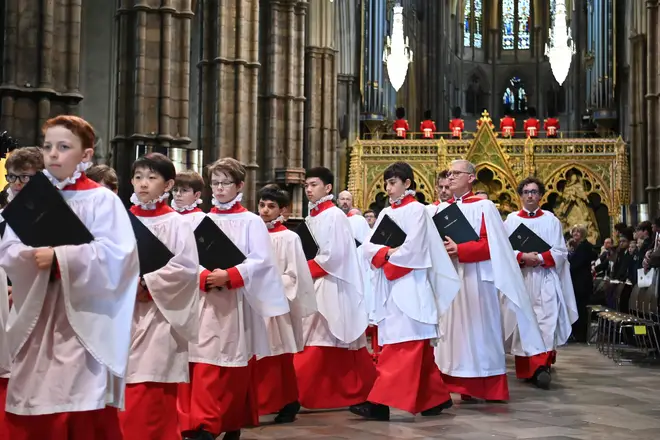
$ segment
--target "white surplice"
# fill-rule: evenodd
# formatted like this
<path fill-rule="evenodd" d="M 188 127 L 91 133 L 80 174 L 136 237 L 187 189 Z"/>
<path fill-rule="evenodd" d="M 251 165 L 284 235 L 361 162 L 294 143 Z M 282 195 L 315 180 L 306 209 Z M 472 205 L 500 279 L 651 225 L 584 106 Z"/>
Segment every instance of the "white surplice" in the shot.
<path fill-rule="evenodd" d="M 374 316 L 375 310 L 375 301 L 373 291 L 373 278 L 375 274 L 367 260 L 364 254 L 364 243 L 369 240 L 373 231 L 364 217 L 358 214 L 354 214 L 347 216 L 354 239 L 361 244 L 357 249 L 358 257 L 358 266 L 362 277 L 363 285 L 363 293 L 365 306 L 369 317 L 369 324 L 375 325 L 376 323 Z"/>
<path fill-rule="evenodd" d="M 9 317 L 9 306 L 8 293 L 7 276 L 4 270 L 0 267 L 0 378 L 7 378 L 10 376 L 11 362 L 11 358 L 6 333 L 6 328 Z"/>
<path fill-rule="evenodd" d="M 307 224 L 319 247 L 319 253 L 313 260 L 329 274 L 315 279 L 314 283 L 318 312 L 304 319 L 304 337 L 306 346 L 321 346 L 347 348 L 356 350 L 366 346 L 366 339 L 364 332 L 368 324 L 368 318 L 363 293 L 363 282 L 359 265 L 355 242 L 348 219 L 341 209 L 333 205 L 314 216 L 310 215 L 306 219 Z"/>
<path fill-rule="evenodd" d="M 81 175 L 76 182 L 61 191 L 62 196 L 95 238 L 91 243 L 77 246 L 62 246 L 54 248 L 61 279 L 50 281 L 51 270 L 38 270 L 34 260 L 34 249 L 22 244 L 9 226 L 0 246 L 0 264 L 6 271 L 13 284 L 13 305 L 9 319 L 7 335 L 13 363 L 7 398 L 6 412 L 22 415 L 33 415 L 102 409 L 107 405 L 123 408 L 125 380 L 131 337 L 131 320 L 134 308 L 139 266 L 135 237 L 127 212 L 120 199 L 112 192 Z"/>
<path fill-rule="evenodd" d="M 201 222 L 206 216 L 206 214 L 198 208 L 192 211 L 179 212 L 183 220 L 190 223 L 193 231 L 197 228 Z"/>
<path fill-rule="evenodd" d="M 265 319 L 286 314 L 290 311 L 280 272 L 275 261 L 271 240 L 263 220 L 258 216 L 242 208 L 219 213 L 214 210 L 208 215 L 232 241 L 246 257 L 245 261 L 236 267 L 244 282 L 244 286 L 236 289 L 211 289 L 208 293 L 201 293 L 200 310 L 200 326 L 198 343 L 190 345 L 190 362 L 202 363 L 224 367 L 245 367 L 253 356 L 266 356 L 271 354 Z"/>
<path fill-rule="evenodd" d="M 498 291 L 508 299 L 508 306 L 512 308 L 523 336 L 522 347 L 529 356 L 547 351 L 538 327 L 520 271 L 499 212 L 490 200 L 480 200 L 469 203 L 457 202 L 459 208 L 478 235 L 484 218 L 491 260 L 474 263 L 461 263 L 454 259 L 454 263 L 462 283 L 461 288 L 446 314 L 442 316 L 441 325 L 445 337 L 440 339 L 435 351 L 437 364 L 443 373 L 455 377 L 486 377 L 506 374 L 506 367 L 502 319 Z M 449 205 L 445 202 L 439 205 L 440 212 Z"/>
<path fill-rule="evenodd" d="M 371 234 L 371 229 L 366 219 L 362 215 L 356 214 L 347 216 L 351 229 L 354 239 L 363 244 Z"/>
<path fill-rule="evenodd" d="M 570 273 L 567 251 L 561 223 L 551 212 L 539 210 L 542 214 L 531 218 L 522 216 L 517 212 L 509 214 L 505 222 L 509 234 L 513 233 L 519 225 L 523 224 L 536 234 L 552 247 L 550 252 L 556 266 L 548 268 L 542 266 L 521 268 L 522 273 L 529 297 L 547 349 L 553 349 L 566 343 L 572 331 L 572 324 L 579 318 Z M 512 334 L 511 345 L 511 353 L 520 356 L 527 356 L 521 345 L 518 329 Z M 509 335 L 517 325 L 515 315 L 508 313 L 504 313 L 504 327 Z M 514 251 L 514 257 L 518 253 Z"/>
<path fill-rule="evenodd" d="M 412 201 L 404 199 L 402 207 L 386 207 L 381 211 L 374 229 L 379 225 L 385 215 L 389 216 L 407 235 L 404 243 L 389 259 L 389 263 L 399 267 L 413 269 L 411 272 L 393 281 L 387 279 L 383 270 L 376 270 L 374 278 L 375 320 L 378 325 L 378 333 L 379 345 L 392 344 L 408 341 L 434 339 L 439 336 L 438 327 L 440 316 L 448 310 L 460 287 L 460 281 L 451 260 L 446 251 L 439 234 L 425 211 L 425 207 L 411 197 Z M 383 246 L 367 242 L 363 246 L 368 265 Z"/>
<path fill-rule="evenodd" d="M 143 275 L 149 293 L 153 300 L 146 302 L 137 302 L 133 316 L 132 341 L 128 367 L 127 383 L 157 382 L 162 383 L 181 383 L 189 381 L 188 342 L 196 342 L 199 328 L 199 265 L 196 244 L 191 224 L 165 204 L 154 216 L 142 216 L 140 210 L 132 209 L 135 215 L 175 256 L 161 269 Z"/>
<path fill-rule="evenodd" d="M 265 318 L 269 336 L 271 355 L 278 355 L 286 353 L 296 353 L 304 349 L 302 322 L 304 318 L 316 312 L 317 308 L 313 282 L 305 256 L 300 238 L 296 233 L 279 224 L 275 229 L 268 232 L 272 241 L 276 263 L 280 270 L 285 291 L 290 307 L 290 313 L 274 317 Z"/>

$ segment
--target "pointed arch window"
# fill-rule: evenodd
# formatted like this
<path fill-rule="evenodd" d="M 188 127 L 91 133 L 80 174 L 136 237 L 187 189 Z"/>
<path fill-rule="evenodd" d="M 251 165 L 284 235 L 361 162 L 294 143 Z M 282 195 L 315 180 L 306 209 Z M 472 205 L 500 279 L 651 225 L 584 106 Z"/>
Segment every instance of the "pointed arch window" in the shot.
<path fill-rule="evenodd" d="M 502 0 L 501 17 L 502 50 L 512 50 L 517 49 L 524 50 L 530 48 L 530 32 L 531 8 L 529 0 Z"/>
<path fill-rule="evenodd" d="M 464 47 L 482 48 L 483 40 L 482 30 L 483 26 L 483 17 L 482 4 L 483 0 L 465 0 L 464 7 Z"/>

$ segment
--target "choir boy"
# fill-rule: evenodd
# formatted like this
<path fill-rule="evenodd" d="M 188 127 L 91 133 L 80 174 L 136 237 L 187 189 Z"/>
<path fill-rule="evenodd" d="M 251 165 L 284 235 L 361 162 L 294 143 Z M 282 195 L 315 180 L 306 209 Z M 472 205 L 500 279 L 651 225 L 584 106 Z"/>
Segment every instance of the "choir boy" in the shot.
<path fill-rule="evenodd" d="M 551 246 L 551 250 L 541 253 L 533 252 L 529 253 L 513 252 L 520 265 L 528 294 L 546 346 L 548 351 L 527 357 L 521 345 L 518 330 L 513 335 L 511 352 L 516 355 L 515 362 L 516 374 L 519 379 L 527 379 L 539 387 L 547 389 L 551 381 L 550 368 L 554 358 L 554 349 L 559 345 L 565 344 L 571 333 L 573 323 L 577 320 L 578 314 L 567 260 L 568 254 L 565 244 L 561 222 L 550 212 L 539 209 L 539 203 L 545 191 L 544 184 L 536 178 L 530 177 L 522 181 L 517 188 L 523 209 L 518 212 L 509 214 L 505 222 L 509 234 L 513 233 L 519 225 L 523 224 Z"/>
<path fill-rule="evenodd" d="M 449 188 L 448 170 L 443 170 L 437 175 L 435 187 L 437 196 L 437 200 L 430 204 L 426 206 L 427 211 L 432 217 L 439 212 L 439 206 L 441 203 L 445 202 L 451 198 L 451 192 Z"/>
<path fill-rule="evenodd" d="M 201 279 L 200 325 L 198 343 L 190 345 L 190 360 L 191 382 L 179 388 L 179 421 L 186 439 L 215 439 L 220 433 L 225 432 L 224 440 L 240 439 L 240 430 L 243 426 L 259 424 L 256 390 L 252 387 L 255 361 L 254 356 L 271 354 L 271 349 L 265 319 L 288 314 L 289 307 L 280 272 L 274 258 L 271 240 L 263 220 L 243 207 L 241 203 L 246 174 L 245 167 L 235 159 L 225 157 L 208 166 L 214 206 L 208 216 L 247 258 L 243 262 L 226 270 L 202 271 Z"/>
<path fill-rule="evenodd" d="M 159 153 L 150 153 L 134 161 L 132 169 L 132 184 L 134 189 L 131 211 L 174 255 L 165 266 L 155 271 L 144 274 L 139 282 L 133 320 L 131 351 L 129 358 L 126 393 L 126 411 L 120 415 L 125 440 L 136 440 L 149 439 L 155 440 L 180 439 L 180 432 L 177 421 L 177 384 L 189 382 L 188 353 L 188 342 L 196 342 L 199 324 L 198 259 L 195 239 L 191 225 L 187 222 L 168 205 L 169 193 L 173 186 L 176 173 L 174 165 L 168 157 Z"/>
<path fill-rule="evenodd" d="M 36 248 L 23 245 L 8 226 L 0 246 L 0 263 L 13 283 L 13 309 L 8 325 L 8 340 L 13 363 L 7 392 L 6 423 L 11 440 L 122 439 L 117 408 L 123 407 L 126 372 L 131 341 L 131 324 L 138 281 L 138 260 L 135 238 L 127 212 L 119 198 L 110 191 L 87 178 L 84 171 L 91 165 L 94 143 L 94 131 L 90 124 L 78 117 L 62 115 L 49 120 L 44 125 L 43 155 L 45 164 L 44 173 L 95 238 L 89 244 Z"/>
<path fill-rule="evenodd" d="M 332 193 L 334 177 L 328 168 L 318 167 L 306 171 L 305 191 L 309 202 L 309 215 L 306 222 L 320 249 L 316 257 L 307 262 L 313 278 L 318 311 L 303 320 L 305 350 L 295 355 L 294 360 L 298 382 L 299 400 L 302 406 L 309 409 L 340 408 L 365 402 L 375 379 L 375 368 L 366 347 L 366 338 L 364 334 L 368 321 L 363 292 L 363 287 L 354 238 L 346 215 L 334 205 Z"/>
<path fill-rule="evenodd" d="M 173 199 L 171 203 L 172 208 L 179 213 L 185 216 L 184 218 L 192 224 L 194 230 L 206 215 L 198 206 L 203 203 L 201 199 L 201 194 L 204 187 L 204 181 L 201 175 L 193 171 L 185 171 L 177 173 L 174 186 L 172 191 L 173 195 Z"/>
<path fill-rule="evenodd" d="M 114 192 L 116 195 L 118 192 L 118 178 L 115 170 L 107 165 L 103 164 L 99 164 L 92 167 L 88 169 L 86 173 L 89 178 Z"/>
<path fill-rule="evenodd" d="M 302 325 L 302 319 L 317 310 L 313 283 L 299 236 L 284 226 L 284 214 L 290 203 L 289 194 L 275 185 L 268 185 L 259 192 L 259 213 L 266 225 L 273 244 L 276 262 L 280 270 L 291 313 L 267 319 L 271 348 L 271 355 L 259 359 L 256 364 L 257 390 L 260 415 L 278 413 L 275 419 L 275 423 L 288 423 L 293 421 L 300 408 L 296 378 L 293 362 L 293 355 L 304 348 Z"/>
<path fill-rule="evenodd" d="M 436 361 L 451 392 L 460 393 L 465 401 L 474 398 L 498 401 L 509 400 L 501 311 L 498 291 L 508 300 L 507 305 L 515 312 L 525 352 L 531 355 L 541 353 L 546 350 L 531 307 L 520 271 L 499 212 L 491 201 L 474 196 L 472 189 L 476 171 L 474 165 L 464 160 L 452 161 L 448 175 L 453 198 L 440 205 L 440 211 L 455 203 L 479 237 L 478 241 L 457 244 L 448 236 L 445 241 L 445 248 L 453 260 L 462 283 L 461 288 L 442 323 L 440 333 L 445 335 L 436 348 Z M 507 337 L 514 329 L 506 329 Z"/>
<path fill-rule="evenodd" d="M 0 439 L 8 438 L 5 423 L 5 404 L 10 373 L 11 360 L 6 330 L 11 304 L 11 288 L 8 284 L 8 280 L 4 269 L 0 268 Z M 42 151 L 36 147 L 25 147 L 14 150 L 4 163 L 7 172 L 5 177 L 9 184 L 7 188 L 7 198 L 9 202 L 17 195 L 32 176 L 44 169 L 44 163 Z M 0 218 L 0 222 L 5 221 Z"/>
<path fill-rule="evenodd" d="M 384 173 L 385 188 L 391 205 L 382 210 L 379 216 L 379 223 L 386 214 L 406 233 L 406 239 L 400 247 L 392 248 L 368 242 L 364 244 L 366 258 L 377 271 L 374 282 L 375 314 L 378 330 L 379 345 L 383 346 L 377 365 L 378 376 L 366 402 L 351 407 L 351 412 L 369 419 L 389 420 L 389 406 L 415 414 L 435 415 L 452 406 L 452 401 L 435 361 L 431 342 L 439 338 L 438 325 L 442 314 L 446 312 L 461 286 L 458 276 L 439 235 L 425 209 L 415 198 L 416 185 L 412 169 L 408 163 L 398 162 L 389 166 Z"/>

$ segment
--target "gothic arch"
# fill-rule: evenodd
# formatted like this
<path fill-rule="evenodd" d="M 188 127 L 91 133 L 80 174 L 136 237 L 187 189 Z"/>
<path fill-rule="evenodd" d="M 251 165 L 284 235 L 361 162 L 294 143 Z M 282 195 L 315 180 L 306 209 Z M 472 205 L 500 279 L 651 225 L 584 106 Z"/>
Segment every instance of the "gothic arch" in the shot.
<path fill-rule="evenodd" d="M 479 116 L 484 108 L 488 107 L 488 95 L 490 95 L 490 86 L 485 72 L 480 67 L 476 67 L 469 72 L 464 78 L 463 90 L 465 99 L 465 113 L 472 114 L 476 116 Z"/>

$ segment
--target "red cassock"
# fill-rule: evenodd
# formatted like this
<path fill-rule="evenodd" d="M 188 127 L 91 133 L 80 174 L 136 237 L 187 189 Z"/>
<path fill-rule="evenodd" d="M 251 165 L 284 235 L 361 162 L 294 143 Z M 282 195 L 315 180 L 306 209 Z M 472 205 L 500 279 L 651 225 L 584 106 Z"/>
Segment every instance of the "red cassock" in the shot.
<path fill-rule="evenodd" d="M 544 129 L 546 132 L 546 136 L 549 137 L 557 137 L 558 131 L 560 128 L 560 124 L 558 119 L 556 118 L 549 118 L 545 120 L 544 125 Z"/>
<path fill-rule="evenodd" d="M 451 133 L 452 138 L 457 139 L 461 139 L 463 130 L 464 130 L 464 120 L 459 118 L 455 118 L 449 121 L 449 130 Z"/>
<path fill-rule="evenodd" d="M 423 138 L 424 138 L 428 139 L 433 138 L 433 133 L 437 131 L 436 125 L 434 121 L 429 119 L 421 122 L 420 126 L 420 130 L 423 134 Z"/>
<path fill-rule="evenodd" d="M 516 123 L 515 119 L 509 116 L 506 116 L 500 120 L 500 129 L 503 137 L 510 137 L 514 135 L 516 128 Z"/>
<path fill-rule="evenodd" d="M 397 119 L 393 124 L 393 129 L 395 132 L 397 137 L 400 138 L 405 138 L 407 133 L 410 129 L 407 120 L 403 119 Z"/>
<path fill-rule="evenodd" d="M 531 117 L 524 121 L 524 129 L 527 137 L 534 138 L 538 137 L 538 134 L 540 130 L 540 120 Z"/>

